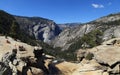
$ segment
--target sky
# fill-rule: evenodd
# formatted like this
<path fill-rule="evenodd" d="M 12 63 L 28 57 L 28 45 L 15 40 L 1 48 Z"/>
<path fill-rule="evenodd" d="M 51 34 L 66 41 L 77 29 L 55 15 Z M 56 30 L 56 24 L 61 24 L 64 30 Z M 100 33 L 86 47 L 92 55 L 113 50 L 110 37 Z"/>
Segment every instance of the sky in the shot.
<path fill-rule="evenodd" d="M 94 20 L 103 16 L 105 16 L 111 14 L 120 12 L 120 0 L 0 0 L 0 9 L 5 11 L 11 14 L 16 15 L 23 16 L 36 17 L 34 16 L 46 18 L 52 20 L 57 23 L 76 23 L 74 22 L 84 23 Z"/>

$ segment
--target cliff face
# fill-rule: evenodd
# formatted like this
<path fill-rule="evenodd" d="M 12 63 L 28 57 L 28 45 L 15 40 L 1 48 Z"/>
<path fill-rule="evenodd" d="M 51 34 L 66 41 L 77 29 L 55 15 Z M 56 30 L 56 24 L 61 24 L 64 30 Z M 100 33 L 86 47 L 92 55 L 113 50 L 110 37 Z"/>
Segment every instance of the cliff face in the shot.
<path fill-rule="evenodd" d="M 65 49 L 68 49 L 70 45 L 71 45 L 72 43 L 75 42 L 75 40 L 77 40 L 79 37 L 82 37 L 85 34 L 89 33 L 91 30 L 95 29 L 94 25 L 91 24 L 82 25 L 75 28 L 68 28 L 61 32 L 55 39 L 55 40 L 53 41 L 54 47 L 62 47 L 64 51 Z M 72 41 L 73 39 L 74 41 Z M 74 39 L 75 39 L 75 40 Z"/>
<path fill-rule="evenodd" d="M 56 23 L 51 20 L 46 19 L 38 17 L 26 17 L 18 16 L 14 16 L 17 21 L 19 24 L 21 29 L 26 33 L 36 38 L 36 39 L 44 41 L 46 43 L 48 43 L 56 36 L 61 32 L 60 28 L 55 24 Z"/>
<path fill-rule="evenodd" d="M 98 19 L 90 22 L 88 23 L 83 24 L 76 27 L 67 28 L 60 33 L 55 39 L 54 41 L 53 39 L 52 45 L 53 43 L 54 47 L 62 47 L 62 50 L 67 50 L 70 46 L 70 45 L 74 43 L 86 34 L 87 34 L 92 31 L 96 30 L 96 29 L 101 31 L 103 34 L 101 37 L 102 40 L 105 41 L 110 39 L 114 37 L 120 37 L 120 29 L 119 31 L 120 27 L 120 13 L 116 13 L 118 14 L 112 14 Z"/>

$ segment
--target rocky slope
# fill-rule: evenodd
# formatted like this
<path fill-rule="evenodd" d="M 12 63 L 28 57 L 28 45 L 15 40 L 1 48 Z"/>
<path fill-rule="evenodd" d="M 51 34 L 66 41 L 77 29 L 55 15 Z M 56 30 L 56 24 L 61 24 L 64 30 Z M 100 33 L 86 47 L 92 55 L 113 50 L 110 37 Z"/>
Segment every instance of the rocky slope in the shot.
<path fill-rule="evenodd" d="M 94 60 L 88 61 L 90 60 L 83 60 L 82 62 L 78 63 L 73 63 L 64 61 L 60 61 L 60 62 L 56 60 L 54 61 L 50 59 L 46 59 L 48 60 L 45 60 L 45 65 L 48 70 L 49 70 L 50 74 L 51 75 L 108 75 L 108 72 L 105 72 L 105 71 L 101 65 Z M 4 54 L 13 51 L 11 50 L 16 48 L 17 50 L 17 56 L 15 57 L 18 57 L 14 60 L 17 60 L 13 63 L 17 62 L 17 64 L 15 65 L 10 63 L 9 65 L 13 71 L 13 73 L 17 70 L 19 73 L 16 75 L 21 75 L 24 73 L 22 73 L 25 68 L 22 68 L 26 66 L 27 61 L 23 61 L 27 58 L 30 58 L 30 62 L 31 60 L 34 64 L 35 60 L 34 62 L 35 58 L 33 53 L 34 47 L 34 46 L 29 45 L 25 43 L 19 42 L 21 41 L 16 41 L 10 37 L 5 38 L 5 36 L 0 36 L 0 61 L 1 59 L 4 55 Z M 24 75 L 43 75 L 45 74 L 43 70 L 39 68 L 35 67 L 29 65 L 28 67 L 27 65 L 26 74 Z M 21 50 L 20 51 L 19 46 L 24 46 L 22 47 L 26 50 Z M 5 71 L 7 74 L 11 72 L 10 71 L 8 72 Z M 0 67 L 0 73 L 2 72 Z M 48 57 L 52 57 L 47 55 L 46 55 Z M 38 63 L 42 65 L 44 64 L 40 63 Z M 30 68 L 32 69 L 29 69 Z"/>
<path fill-rule="evenodd" d="M 111 14 L 107 16 L 101 17 L 101 18 L 94 21 L 95 22 L 100 22 L 105 23 L 118 20 L 120 19 L 120 13 L 114 13 L 116 14 Z"/>
<path fill-rule="evenodd" d="M 102 32 L 103 32 L 103 36 L 100 37 L 104 40 L 103 41 L 110 39 L 114 37 L 120 37 L 120 30 L 119 32 L 120 25 L 119 27 L 120 23 L 120 13 L 116 13 L 118 14 L 114 14 L 106 16 L 90 22 L 88 23 L 86 23 L 76 27 L 77 28 L 67 28 L 60 33 L 55 39 L 54 41 L 53 39 L 52 45 L 53 43 L 54 47 L 61 47 L 63 51 L 64 50 L 67 50 L 70 46 L 71 45 L 73 44 L 86 34 L 87 34 L 92 31 L 96 30 L 96 29 Z"/>
<path fill-rule="evenodd" d="M 34 66 L 28 66 L 26 65 L 29 60 L 30 61 L 33 63 L 36 62 L 36 58 L 33 56 L 35 56 L 33 52 L 35 47 L 36 46 L 32 46 L 25 43 L 19 41 L 19 40 L 17 41 L 10 37 L 0 36 L 0 74 L 3 70 L 3 72 L 7 72 L 5 71 L 4 70 L 5 67 L 1 65 L 1 63 L 3 60 L 2 58 L 5 56 L 7 56 L 3 59 L 5 60 L 9 60 L 9 58 L 6 58 L 9 56 L 8 53 L 11 53 L 13 49 L 17 49 L 17 53 L 16 57 L 13 62 L 13 63 L 9 62 L 8 61 L 9 65 L 9 66 L 14 74 L 14 72 L 18 73 L 17 75 L 23 75 L 23 73 L 22 73 L 25 68 L 24 67 L 26 66 L 26 71 L 25 75 L 33 75 L 31 74 L 40 75 L 44 75 L 44 74 L 43 70 Z M 50 64 L 51 59 L 44 60 L 46 63 L 45 62 L 44 66 L 48 67 L 49 62 Z M 46 57 L 52 58 L 54 58 L 49 55 L 46 55 Z M 32 74 L 31 71 L 29 69 L 30 67 L 32 71 Z M 40 64 L 43 65 L 42 62 L 38 64 Z M 6 62 L 3 62 L 4 64 L 8 62 Z M 10 73 L 10 69 L 9 72 L 7 73 Z M 19 48 L 22 47 L 21 49 Z M 4 74 L 7 75 L 9 74 Z M 13 73 L 12 75 L 14 75 Z M 30 62 L 29 63 L 30 65 Z M 17 69 L 17 72 L 16 71 Z"/>
<path fill-rule="evenodd" d="M 82 25 L 78 27 L 74 28 L 68 28 L 61 32 L 57 37 L 58 38 L 54 38 L 56 39 L 52 42 L 54 45 L 54 47 L 61 47 L 64 49 L 62 50 L 67 50 L 71 44 L 75 41 L 74 39 L 78 39 L 78 38 L 83 36 L 84 34 L 88 33 L 92 30 L 95 29 L 95 26 L 91 24 L 85 24 L 87 25 Z M 73 42 L 67 43 L 70 41 L 71 41 Z M 73 39 L 74 41 L 72 41 Z"/>
<path fill-rule="evenodd" d="M 28 17 L 18 16 L 14 16 L 20 26 L 20 29 L 24 30 L 22 31 L 25 32 L 30 35 L 36 38 L 36 39 L 44 41 L 45 43 L 49 43 L 51 40 L 55 38 L 55 36 L 57 36 L 61 31 L 59 27 L 55 24 L 56 23 L 51 20 L 45 19 L 46 18 L 34 17 Z"/>
<path fill-rule="evenodd" d="M 0 36 L 0 61 L 2 61 L 2 58 L 6 53 L 11 52 L 13 51 L 11 50 L 16 48 L 19 49 L 19 46 L 24 46 L 25 50 L 26 51 L 22 51 L 18 50 L 17 53 L 17 58 L 19 58 L 23 57 L 21 58 L 26 57 L 24 58 L 31 56 L 33 56 L 34 58 L 33 49 L 35 48 L 27 44 L 20 42 L 16 41 L 13 39 L 9 37 L 5 38 L 5 36 Z M 20 60 L 19 59 L 19 63 L 18 64 L 20 65 L 16 66 L 19 70 L 17 71 L 22 71 L 23 66 L 25 66 L 25 62 L 24 62 Z M 15 66 L 11 65 L 9 66 L 13 67 Z M 5 60 L 8 58 L 4 59 Z M 0 71 L 1 73 L 1 68 Z M 3 66 L 2 68 L 4 68 Z M 15 67 L 14 69 L 16 69 Z M 4 63 L 5 63 L 5 62 L 4 61 Z M 10 74 L 10 71 L 9 72 Z M 21 74 L 21 73 L 20 72 L 20 74 Z"/>
<path fill-rule="evenodd" d="M 102 45 L 100 45 L 90 49 L 82 49 L 84 50 L 80 49 L 78 50 L 77 55 L 78 60 L 81 61 L 81 59 L 86 58 L 86 59 L 90 58 L 96 60 L 97 62 L 98 63 L 102 65 L 100 66 L 103 66 L 105 70 L 111 74 L 115 75 L 119 74 L 118 75 L 120 74 L 120 57 L 119 59 L 120 55 L 119 56 L 120 52 L 119 50 L 120 48 L 120 38 L 115 38 L 113 39 L 112 39 L 108 41 L 103 42 Z M 94 55 L 92 56 L 88 54 L 90 54 L 90 53 Z M 89 55 L 89 58 L 88 56 Z"/>

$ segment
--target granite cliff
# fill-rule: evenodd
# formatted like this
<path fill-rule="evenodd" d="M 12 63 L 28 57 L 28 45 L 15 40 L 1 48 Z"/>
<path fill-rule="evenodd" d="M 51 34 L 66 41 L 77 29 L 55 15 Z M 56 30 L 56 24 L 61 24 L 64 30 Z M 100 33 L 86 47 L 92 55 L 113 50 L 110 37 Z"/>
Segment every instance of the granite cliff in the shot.
<path fill-rule="evenodd" d="M 64 50 L 68 50 L 71 45 L 76 43 L 76 41 L 77 41 L 83 37 L 85 36 L 83 35 L 90 34 L 91 31 L 98 30 L 103 33 L 102 34 L 101 36 L 97 36 L 97 34 L 94 36 L 99 37 L 103 40 L 101 41 L 105 41 L 115 37 L 120 37 L 120 30 L 119 32 L 120 24 L 120 13 L 116 13 L 118 14 L 113 14 L 106 16 L 100 18 L 90 22 L 77 26 L 78 27 L 68 28 L 64 29 L 52 42 L 53 46 L 56 47 L 61 47 L 63 51 Z"/>
<path fill-rule="evenodd" d="M 56 23 L 51 20 L 43 18 L 37 17 L 28 17 L 18 16 L 14 16 L 20 26 L 20 29 L 23 30 L 23 31 L 31 36 L 35 37 L 35 39 L 45 41 L 43 42 L 48 43 L 58 35 L 61 31 L 59 27 L 58 27 Z"/>

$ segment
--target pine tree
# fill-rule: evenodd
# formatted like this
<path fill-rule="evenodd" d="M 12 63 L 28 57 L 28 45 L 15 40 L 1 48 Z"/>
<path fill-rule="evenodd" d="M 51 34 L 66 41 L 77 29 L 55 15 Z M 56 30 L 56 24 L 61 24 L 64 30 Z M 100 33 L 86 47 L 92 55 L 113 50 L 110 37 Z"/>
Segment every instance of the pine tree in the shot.
<path fill-rule="evenodd" d="M 17 22 L 13 21 L 12 23 L 11 30 L 10 34 L 12 37 L 17 39 L 19 37 L 17 36 L 19 33 L 19 25 L 18 27 Z"/>

